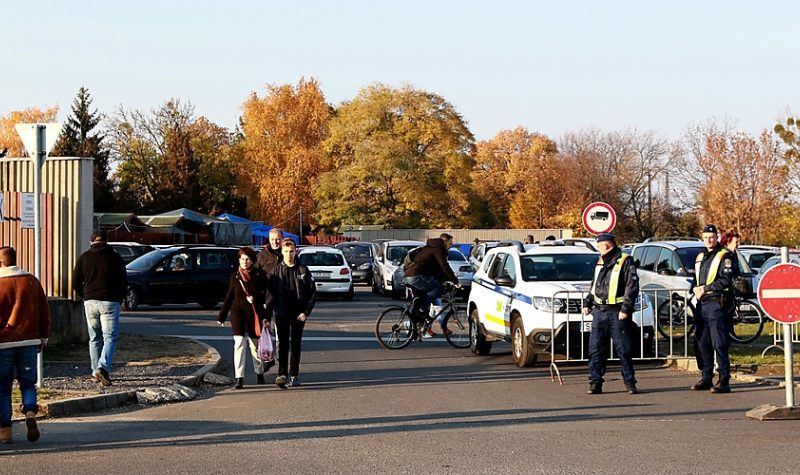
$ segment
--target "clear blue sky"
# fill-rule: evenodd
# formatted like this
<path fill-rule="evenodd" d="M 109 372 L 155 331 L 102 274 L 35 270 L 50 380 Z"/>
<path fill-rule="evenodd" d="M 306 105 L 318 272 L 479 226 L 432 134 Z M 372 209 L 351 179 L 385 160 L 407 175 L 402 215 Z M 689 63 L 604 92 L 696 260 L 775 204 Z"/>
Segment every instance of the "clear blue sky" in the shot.
<path fill-rule="evenodd" d="M 799 1 L 497 1 L 226 1 L 2 0 L 2 18 L 0 114 L 31 106 L 60 106 L 63 120 L 80 85 L 88 87 L 100 112 L 110 113 L 117 106 L 150 110 L 173 96 L 192 101 L 198 113 L 225 127 L 235 126 L 242 101 L 253 91 L 263 94 L 265 83 L 296 83 L 300 77 L 317 77 L 329 102 L 336 104 L 354 97 L 362 86 L 378 81 L 397 86 L 407 83 L 443 95 L 462 114 L 478 139 L 490 139 L 497 131 L 521 125 L 557 138 L 566 131 L 592 126 L 607 130 L 631 127 L 657 130 L 667 138 L 675 138 L 692 122 L 727 117 L 752 134 L 769 127 L 790 108 L 800 112 L 800 44 L 797 33 Z"/>

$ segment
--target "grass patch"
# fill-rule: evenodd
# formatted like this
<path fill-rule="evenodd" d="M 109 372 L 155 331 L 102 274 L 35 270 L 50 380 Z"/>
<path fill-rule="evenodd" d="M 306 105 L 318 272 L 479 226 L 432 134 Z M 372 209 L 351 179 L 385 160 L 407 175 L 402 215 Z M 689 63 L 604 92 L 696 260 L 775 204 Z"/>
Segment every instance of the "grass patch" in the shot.
<path fill-rule="evenodd" d="M 124 363 L 130 365 L 163 364 L 170 365 L 193 364 L 208 353 L 205 347 L 193 341 L 182 338 L 128 334 L 121 334 L 119 337 L 116 352 L 114 357 L 115 363 Z M 72 362 L 89 362 L 88 343 L 67 342 L 45 347 L 43 358 L 47 361 Z"/>

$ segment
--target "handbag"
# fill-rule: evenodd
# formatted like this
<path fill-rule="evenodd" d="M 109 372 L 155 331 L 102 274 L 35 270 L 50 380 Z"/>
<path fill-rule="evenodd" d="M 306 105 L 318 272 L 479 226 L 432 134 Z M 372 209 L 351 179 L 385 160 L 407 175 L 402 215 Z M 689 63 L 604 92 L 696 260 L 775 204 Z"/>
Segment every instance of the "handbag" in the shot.
<path fill-rule="evenodd" d="M 261 326 L 259 323 L 259 319 L 254 302 L 252 297 L 247 290 L 245 286 L 243 281 L 239 275 L 237 270 L 237 279 L 241 286 L 246 297 L 250 300 L 250 304 L 253 311 L 254 325 L 256 337 L 260 338 L 262 334 L 261 330 Z"/>
<path fill-rule="evenodd" d="M 257 353 L 260 360 L 264 362 L 272 361 L 274 358 L 274 346 L 272 340 L 271 334 L 269 330 L 266 326 L 266 321 L 265 319 L 263 329 L 262 329 L 258 344 Z"/>

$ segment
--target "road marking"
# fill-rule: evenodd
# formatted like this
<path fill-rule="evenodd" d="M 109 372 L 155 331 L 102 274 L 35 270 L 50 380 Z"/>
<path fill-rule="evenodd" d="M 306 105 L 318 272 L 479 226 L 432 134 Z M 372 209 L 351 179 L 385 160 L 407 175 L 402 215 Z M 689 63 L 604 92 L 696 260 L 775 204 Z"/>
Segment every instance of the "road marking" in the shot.
<path fill-rule="evenodd" d="M 800 298 L 800 289 L 763 289 L 762 292 L 762 298 Z"/>

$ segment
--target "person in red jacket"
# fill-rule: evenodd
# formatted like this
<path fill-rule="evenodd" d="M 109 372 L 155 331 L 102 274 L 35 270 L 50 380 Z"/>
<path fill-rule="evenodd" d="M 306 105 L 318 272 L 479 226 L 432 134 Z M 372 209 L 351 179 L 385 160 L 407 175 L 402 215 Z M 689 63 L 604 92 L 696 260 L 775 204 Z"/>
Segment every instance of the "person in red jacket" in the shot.
<path fill-rule="evenodd" d="M 13 379 L 16 372 L 22 398 L 22 406 L 27 428 L 27 439 L 32 442 L 38 441 L 40 435 L 37 427 L 36 416 L 38 410 L 36 385 L 37 379 L 37 354 L 46 344 L 50 329 L 50 314 L 46 296 L 37 278 L 16 266 L 16 252 L 12 247 L 0 247 L 0 443 L 12 443 L 11 417 L 12 413 L 12 405 L 11 392 Z"/>

